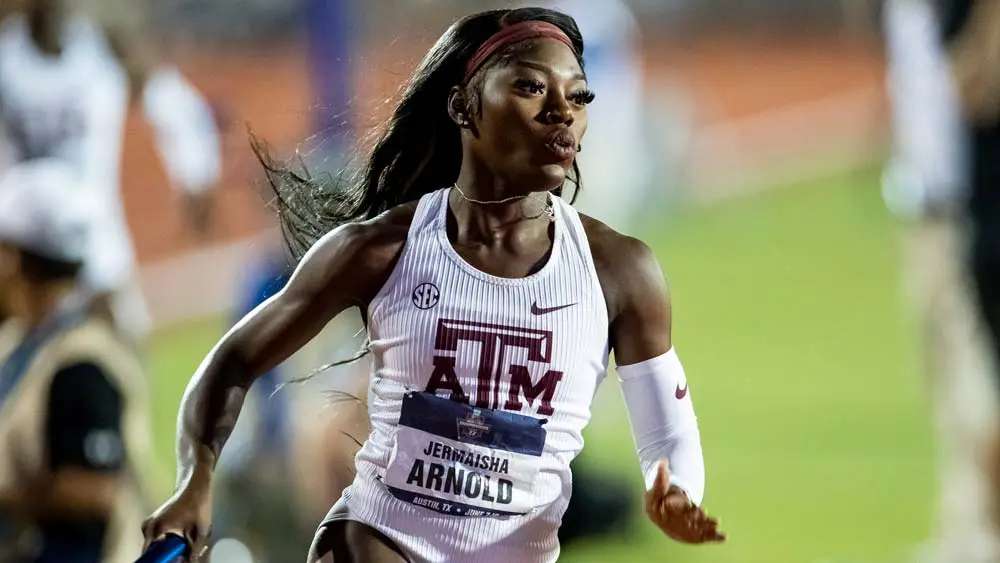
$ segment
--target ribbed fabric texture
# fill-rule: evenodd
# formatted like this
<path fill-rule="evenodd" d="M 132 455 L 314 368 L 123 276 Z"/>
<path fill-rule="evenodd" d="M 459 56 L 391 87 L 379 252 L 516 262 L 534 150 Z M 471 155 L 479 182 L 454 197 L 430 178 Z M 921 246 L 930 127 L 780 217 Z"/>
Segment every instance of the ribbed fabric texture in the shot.
<path fill-rule="evenodd" d="M 374 362 L 369 398 L 372 432 L 356 459 L 357 477 L 343 495 L 351 517 L 377 528 L 398 543 L 415 561 L 554 562 L 559 554 L 557 531 L 571 492 L 570 462 L 583 448 L 582 431 L 589 421 L 591 401 L 608 368 L 608 316 L 586 237 L 577 212 L 559 197 L 552 196 L 556 223 L 553 253 L 543 269 L 522 279 L 497 278 L 473 268 L 456 253 L 447 238 L 445 226 L 449 189 L 426 195 L 418 205 L 401 258 L 369 310 L 369 331 Z M 446 515 L 396 499 L 381 482 L 391 458 L 404 392 L 427 390 L 437 364 L 453 363 L 458 385 L 474 406 L 512 411 L 545 420 L 546 440 L 533 493 L 536 508 L 526 515 L 505 517 L 467 517 Z M 511 396 L 512 366 L 525 366 L 536 389 L 533 401 L 523 391 Z M 547 403 L 541 380 L 554 370 L 562 375 Z M 450 396 L 450 390 L 439 389 L 438 396 Z"/>

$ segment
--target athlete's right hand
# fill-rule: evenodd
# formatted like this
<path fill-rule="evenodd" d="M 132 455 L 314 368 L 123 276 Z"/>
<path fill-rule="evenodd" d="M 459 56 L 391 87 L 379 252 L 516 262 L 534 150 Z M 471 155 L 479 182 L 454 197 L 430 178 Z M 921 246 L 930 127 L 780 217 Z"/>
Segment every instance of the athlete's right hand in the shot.
<path fill-rule="evenodd" d="M 185 538 L 191 547 L 191 553 L 195 555 L 193 562 L 201 554 L 210 534 L 211 512 L 211 496 L 209 490 L 191 487 L 186 487 L 176 493 L 143 522 L 142 529 L 144 536 L 143 552 L 149 548 L 150 544 L 171 533 Z"/>

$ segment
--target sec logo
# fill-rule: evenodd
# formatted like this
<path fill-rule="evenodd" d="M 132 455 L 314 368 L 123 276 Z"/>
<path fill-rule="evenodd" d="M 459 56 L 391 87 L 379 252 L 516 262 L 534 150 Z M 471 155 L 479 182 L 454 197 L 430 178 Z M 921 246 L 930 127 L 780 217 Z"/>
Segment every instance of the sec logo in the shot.
<path fill-rule="evenodd" d="M 439 289 L 433 283 L 422 283 L 415 288 L 412 295 L 412 301 L 417 308 L 425 310 L 433 307 L 438 303 L 440 295 Z"/>

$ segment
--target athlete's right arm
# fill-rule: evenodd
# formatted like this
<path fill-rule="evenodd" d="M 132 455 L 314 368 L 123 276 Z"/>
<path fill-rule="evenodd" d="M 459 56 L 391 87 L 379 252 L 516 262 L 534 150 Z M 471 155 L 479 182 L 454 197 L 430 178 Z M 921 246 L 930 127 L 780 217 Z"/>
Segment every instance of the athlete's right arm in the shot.
<path fill-rule="evenodd" d="M 370 222 L 343 226 L 323 237 L 306 255 L 284 289 L 240 320 L 209 353 L 191 380 L 182 399 L 178 422 L 178 468 L 176 493 L 142 526 L 147 543 L 169 533 L 183 534 L 194 546 L 206 538 L 210 518 L 210 494 L 212 474 L 222 448 L 234 427 L 249 387 L 256 378 L 283 361 L 310 341 L 336 315 L 352 306 L 365 306 L 385 281 L 405 238 L 405 225 L 399 225 L 399 213 L 390 212 Z"/>

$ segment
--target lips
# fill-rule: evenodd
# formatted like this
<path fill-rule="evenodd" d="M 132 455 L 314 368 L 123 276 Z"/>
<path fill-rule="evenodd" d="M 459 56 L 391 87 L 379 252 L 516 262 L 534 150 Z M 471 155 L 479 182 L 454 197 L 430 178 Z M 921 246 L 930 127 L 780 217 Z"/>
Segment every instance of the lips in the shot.
<path fill-rule="evenodd" d="M 545 147 L 561 160 L 572 160 L 576 154 L 576 139 L 572 132 L 568 129 L 559 129 L 549 134 L 545 139 Z"/>

